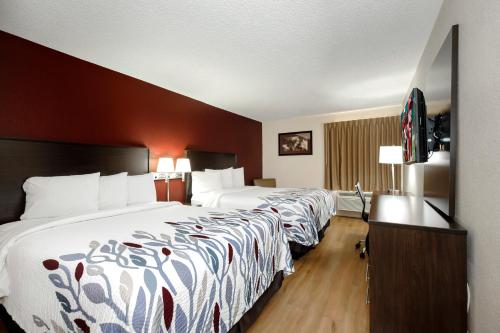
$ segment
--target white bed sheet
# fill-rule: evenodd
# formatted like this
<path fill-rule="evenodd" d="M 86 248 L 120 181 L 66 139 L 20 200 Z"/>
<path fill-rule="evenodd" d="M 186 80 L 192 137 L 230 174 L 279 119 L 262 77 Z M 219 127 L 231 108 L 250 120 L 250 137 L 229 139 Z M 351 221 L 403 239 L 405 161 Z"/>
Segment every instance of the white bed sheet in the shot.
<path fill-rule="evenodd" d="M 208 209 L 184 206 L 177 203 L 154 203 L 53 220 L 28 220 L 0 225 L 0 300 L 14 320 L 27 332 L 63 331 L 142 332 L 184 332 L 217 330 L 225 333 L 249 310 L 271 282 L 276 272 L 282 270 L 287 274 L 293 273 L 293 265 L 286 238 L 278 215 L 274 213 Z"/>
<path fill-rule="evenodd" d="M 266 209 L 271 207 L 279 212 L 286 227 L 288 239 L 303 245 L 309 246 L 313 246 L 319 243 L 318 233 L 329 221 L 331 217 L 335 214 L 336 192 L 322 189 L 280 188 L 276 188 L 253 186 L 239 187 L 241 188 L 224 189 L 192 195 L 191 203 L 205 207 L 235 209 L 250 209 L 261 208 Z"/>

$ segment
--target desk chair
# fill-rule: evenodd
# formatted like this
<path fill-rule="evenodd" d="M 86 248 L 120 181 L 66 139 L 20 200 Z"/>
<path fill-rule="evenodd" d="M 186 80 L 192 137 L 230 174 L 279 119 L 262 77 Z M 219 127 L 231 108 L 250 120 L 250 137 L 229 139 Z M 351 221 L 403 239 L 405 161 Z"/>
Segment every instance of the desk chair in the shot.
<path fill-rule="evenodd" d="M 368 223 L 368 213 L 365 212 L 366 203 L 366 199 L 360 183 L 358 181 L 355 186 L 356 195 L 359 196 L 362 202 L 362 209 L 361 216 L 364 222 Z M 355 246 L 356 249 L 361 249 L 360 254 L 360 258 L 363 259 L 365 258 L 366 254 L 369 254 L 369 235 L 367 234 L 365 239 L 363 240 L 358 241 Z M 365 245 L 362 247 L 363 243 Z"/>

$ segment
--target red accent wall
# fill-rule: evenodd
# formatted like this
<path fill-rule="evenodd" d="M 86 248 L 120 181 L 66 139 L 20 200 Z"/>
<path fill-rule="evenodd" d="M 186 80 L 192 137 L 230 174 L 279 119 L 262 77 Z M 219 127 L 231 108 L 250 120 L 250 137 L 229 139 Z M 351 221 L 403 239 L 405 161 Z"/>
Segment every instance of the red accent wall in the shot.
<path fill-rule="evenodd" d="M 262 126 L 260 122 L 243 117 L 145 82 L 45 47 L 7 33 L 0 31 L 0 136 L 73 142 L 126 145 L 143 145 L 149 147 L 151 154 L 151 170 L 155 170 L 158 156 L 181 157 L 186 147 L 203 150 L 237 153 L 239 164 L 245 167 L 245 177 L 248 184 L 255 178 L 262 177 Z M 171 200 L 182 200 L 184 193 L 183 184 L 177 179 L 171 185 Z M 158 198 L 165 199 L 165 188 L 163 182 L 157 182 Z"/>

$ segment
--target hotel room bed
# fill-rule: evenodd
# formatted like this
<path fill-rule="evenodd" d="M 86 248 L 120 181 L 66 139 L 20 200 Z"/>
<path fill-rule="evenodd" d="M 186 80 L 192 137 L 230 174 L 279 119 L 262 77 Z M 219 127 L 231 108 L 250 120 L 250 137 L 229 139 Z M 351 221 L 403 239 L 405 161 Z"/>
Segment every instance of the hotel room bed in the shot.
<path fill-rule="evenodd" d="M 272 209 L 281 215 L 287 237 L 290 243 L 294 256 L 299 256 L 310 248 L 318 244 L 322 238 L 326 229 L 329 225 L 330 219 L 335 213 L 335 201 L 334 192 L 321 189 L 279 188 L 272 188 L 253 186 L 246 186 L 242 188 L 223 189 L 215 191 L 195 194 L 191 199 L 191 204 L 204 207 L 221 208 L 262 209 Z"/>
<path fill-rule="evenodd" d="M 279 213 L 283 221 L 294 259 L 299 258 L 317 245 L 323 237 L 326 230 L 330 224 L 330 219 L 335 213 L 335 192 L 323 189 L 289 188 L 269 188 L 254 186 L 242 186 L 235 188 L 227 188 L 201 193 L 192 194 L 192 179 L 188 178 L 186 185 L 186 200 L 194 205 L 199 205 L 204 207 L 221 208 L 262 209 L 271 209 Z M 191 150 L 186 150 L 186 157 L 190 158 L 192 171 L 203 171 L 207 169 L 223 169 L 237 166 L 237 154 L 227 153 L 207 152 Z"/>
<path fill-rule="evenodd" d="M 126 171 L 131 175 L 143 174 L 149 171 L 149 152 L 146 148 L 92 145 L 9 139 L 0 139 L 0 153 L 5 163 L 0 163 L 0 314 L 10 331 L 45 332 L 81 331 L 86 332 L 186 332 L 194 331 L 243 332 L 253 322 L 269 299 L 280 287 L 284 276 L 293 271 L 293 264 L 279 214 L 271 210 L 253 211 L 191 207 L 173 203 L 151 203 L 77 214 L 68 217 L 33 219 L 25 218 L 18 221 L 25 208 L 24 183 L 30 176 L 55 176 L 93 173 L 100 170 L 104 176 Z"/>
<path fill-rule="evenodd" d="M 16 322 L 27 332 L 41 332 L 49 330 L 60 332 L 80 329 L 84 332 L 188 332 L 201 331 L 228 332 L 251 309 L 258 299 L 273 282 L 277 273 L 290 274 L 293 269 L 290 252 L 278 215 L 270 211 L 218 210 L 184 206 L 174 203 L 156 203 L 59 219 L 36 221 L 27 220 L 0 225 L 0 295 L 3 305 Z"/>

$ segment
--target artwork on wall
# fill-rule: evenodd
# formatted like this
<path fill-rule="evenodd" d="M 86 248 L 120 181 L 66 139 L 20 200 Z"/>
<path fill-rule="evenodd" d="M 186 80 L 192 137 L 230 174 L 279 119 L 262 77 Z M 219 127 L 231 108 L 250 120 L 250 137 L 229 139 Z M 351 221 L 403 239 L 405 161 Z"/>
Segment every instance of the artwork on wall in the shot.
<path fill-rule="evenodd" d="M 313 151 L 312 148 L 312 131 L 303 131 L 299 132 L 279 133 L 278 138 L 278 150 L 280 156 L 301 155 L 312 155 Z"/>

